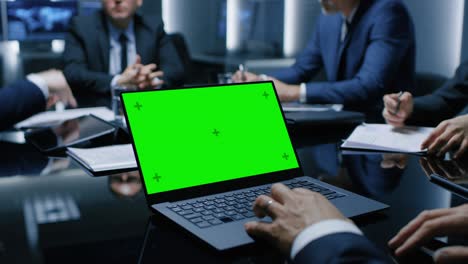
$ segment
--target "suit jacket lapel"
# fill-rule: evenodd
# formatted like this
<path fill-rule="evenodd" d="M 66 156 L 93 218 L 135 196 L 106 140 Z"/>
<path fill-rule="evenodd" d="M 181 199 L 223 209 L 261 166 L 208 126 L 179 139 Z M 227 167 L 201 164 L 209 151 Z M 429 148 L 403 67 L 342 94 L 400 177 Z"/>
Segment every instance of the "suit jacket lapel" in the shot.
<path fill-rule="evenodd" d="M 134 28 L 135 36 L 136 48 L 137 54 L 141 56 L 142 62 L 145 65 L 153 61 L 152 55 L 148 53 L 155 49 L 157 48 L 155 47 L 150 47 L 151 43 L 155 43 L 150 39 L 147 38 L 152 37 L 157 33 L 154 33 L 150 34 L 146 31 L 151 30 L 145 24 L 142 17 L 139 17 L 138 14 L 135 18 Z"/>
<path fill-rule="evenodd" d="M 104 34 L 98 34 L 99 50 L 99 55 L 101 60 L 103 64 L 104 70 L 105 72 L 109 72 L 110 45 L 109 40 L 109 30 L 106 23 L 105 16 L 101 11 L 101 17 L 100 22 L 98 26 L 97 32 L 104 32 Z"/>

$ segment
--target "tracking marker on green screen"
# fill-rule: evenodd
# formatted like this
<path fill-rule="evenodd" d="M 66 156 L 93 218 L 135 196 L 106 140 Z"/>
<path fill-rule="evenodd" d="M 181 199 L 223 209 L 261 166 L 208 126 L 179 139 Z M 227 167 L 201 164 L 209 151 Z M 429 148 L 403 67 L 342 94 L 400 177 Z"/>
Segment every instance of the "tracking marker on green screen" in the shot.
<path fill-rule="evenodd" d="M 279 103 L 274 96 L 275 92 L 271 83 L 253 83 L 247 84 L 210 87 L 123 93 L 122 95 L 139 162 L 145 183 L 149 194 L 179 189 L 295 168 L 299 167 L 285 124 Z"/>
<path fill-rule="evenodd" d="M 214 129 L 212 133 L 214 134 L 212 135 L 216 135 L 214 136 L 218 137 L 220 133 L 220 131 L 216 129 Z"/>
<path fill-rule="evenodd" d="M 143 106 L 138 102 L 136 102 L 134 106 L 137 110 L 140 110 Z"/>
<path fill-rule="evenodd" d="M 154 180 L 159 183 L 159 182 L 162 177 L 157 173 L 155 173 L 153 177 Z"/>

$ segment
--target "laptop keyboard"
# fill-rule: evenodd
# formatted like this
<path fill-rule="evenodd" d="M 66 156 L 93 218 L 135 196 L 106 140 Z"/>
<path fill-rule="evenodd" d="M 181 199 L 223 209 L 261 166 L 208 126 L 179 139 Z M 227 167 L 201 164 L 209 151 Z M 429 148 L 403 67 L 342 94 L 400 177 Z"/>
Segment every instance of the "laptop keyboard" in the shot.
<path fill-rule="evenodd" d="M 232 193 L 224 194 L 207 198 L 202 198 L 197 200 L 184 203 L 178 203 L 167 206 L 169 209 L 185 218 L 200 228 L 205 228 L 221 224 L 253 217 L 255 216 L 252 209 L 253 203 L 258 196 L 264 194 L 268 195 L 272 186 L 262 186 L 264 187 L 255 188 Z M 284 184 L 290 188 L 305 188 L 319 193 L 323 195 L 329 200 L 345 196 L 345 195 L 308 181 L 292 181 Z"/>

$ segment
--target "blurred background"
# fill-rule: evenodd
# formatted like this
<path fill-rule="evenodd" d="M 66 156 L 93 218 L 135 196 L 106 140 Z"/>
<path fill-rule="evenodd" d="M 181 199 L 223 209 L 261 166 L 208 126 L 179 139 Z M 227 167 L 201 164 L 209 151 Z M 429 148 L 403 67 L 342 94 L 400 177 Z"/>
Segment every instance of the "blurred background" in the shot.
<path fill-rule="evenodd" d="M 163 17 L 167 33 L 181 33 L 183 37 L 180 48 L 193 66 L 189 80 L 194 83 L 211 82 L 218 72 L 234 71 L 240 62 L 245 64 L 250 71 L 261 72 L 290 65 L 294 62 L 294 58 L 305 46 L 312 33 L 316 19 L 321 12 L 318 1 L 311 0 L 145 0 L 140 12 Z M 64 48 L 64 37 L 70 18 L 76 15 L 87 15 L 101 8 L 100 0 L 2 0 L 0 4 L 0 31 L 1 47 L 0 81 L 4 85 L 29 73 L 51 68 L 62 68 L 61 55 Z M 468 10 L 464 0 L 404 0 L 414 20 L 417 39 L 417 70 L 420 82 L 453 76 L 455 69 L 460 62 L 468 58 L 468 31 L 464 25 L 468 23 L 465 14 Z"/>
<path fill-rule="evenodd" d="M 2 177 L 0 189 L 0 200 L 4 201 L 0 221 L 0 258 L 13 256 L 13 263 L 31 263 L 30 259 L 52 263 L 62 263 L 65 258 L 73 263 L 89 263 L 89 258 L 94 263 L 129 263 L 138 256 L 150 212 L 146 208 L 141 182 L 137 175 L 116 175 L 108 177 L 89 177 L 79 168 L 73 166 L 68 171 L 68 160 L 50 160 L 42 155 L 35 159 L 24 154 L 36 154 L 27 144 L 15 152 L 4 146 L 0 147 L 4 164 L 0 168 L 7 168 L 19 161 L 21 167 L 54 168 L 41 173 L 47 177 L 36 177 L 40 172 L 30 172 L 35 177 Z M 242 63 L 250 71 L 258 73 L 267 72 L 293 64 L 296 56 L 303 49 L 310 38 L 321 10 L 318 0 L 145 0 L 139 12 L 164 18 L 166 33 L 178 36 L 176 46 L 189 69 L 188 84 L 215 83 L 219 73 L 234 72 Z M 64 37 L 72 17 L 78 15 L 89 15 L 101 8 L 101 0 L 0 0 L 0 88 L 29 74 L 52 68 L 63 69 L 62 53 L 65 47 Z M 407 6 L 415 24 L 417 52 L 416 56 L 417 88 L 413 95 L 424 94 L 438 88 L 445 79 L 452 77 L 458 65 L 468 59 L 468 6 L 464 0 L 402 0 Z M 415 157 L 406 176 L 390 177 L 390 185 L 385 185 L 378 181 L 369 182 L 389 189 L 403 186 L 392 196 L 384 192 L 394 209 L 392 226 L 384 230 L 389 234 L 394 233 L 414 215 L 424 209 L 435 207 L 446 207 L 449 203 L 450 193 L 430 184 L 420 170 L 418 161 Z M 320 169 L 331 175 L 342 169 L 334 143 L 325 145 L 324 149 L 330 149 L 331 157 L 325 155 L 326 163 L 320 161 L 326 152 L 319 146 L 313 151 L 301 153 L 306 172 Z M 370 166 L 379 167 L 380 162 L 370 158 Z M 376 179 L 382 176 L 369 169 L 369 174 Z M 64 211 L 70 212 L 58 220 L 56 215 Z M 354 168 L 368 168 L 359 162 Z M 414 197 L 414 186 L 418 186 L 418 196 Z M 15 170 L 11 175 L 27 174 Z M 136 197 L 126 198 L 135 192 L 139 192 Z M 323 138 L 311 136 L 316 142 Z M 370 229 L 381 229 L 380 225 Z M 358 181 L 366 182 L 364 177 Z"/>

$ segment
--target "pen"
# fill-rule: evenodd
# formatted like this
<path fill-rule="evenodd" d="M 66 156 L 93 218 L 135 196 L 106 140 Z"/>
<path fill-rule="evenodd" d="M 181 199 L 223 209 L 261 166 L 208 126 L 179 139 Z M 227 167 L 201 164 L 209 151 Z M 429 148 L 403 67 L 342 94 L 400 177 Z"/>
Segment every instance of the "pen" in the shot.
<path fill-rule="evenodd" d="M 241 73 L 241 79 L 243 82 L 246 81 L 245 74 L 245 68 L 243 64 L 239 64 L 239 70 Z"/>
<path fill-rule="evenodd" d="M 403 94 L 403 91 L 400 91 L 397 98 L 397 104 L 395 110 L 393 111 L 393 115 L 396 115 L 398 113 L 400 106 L 401 102 L 401 98 Z"/>

